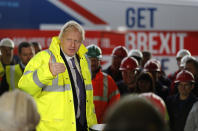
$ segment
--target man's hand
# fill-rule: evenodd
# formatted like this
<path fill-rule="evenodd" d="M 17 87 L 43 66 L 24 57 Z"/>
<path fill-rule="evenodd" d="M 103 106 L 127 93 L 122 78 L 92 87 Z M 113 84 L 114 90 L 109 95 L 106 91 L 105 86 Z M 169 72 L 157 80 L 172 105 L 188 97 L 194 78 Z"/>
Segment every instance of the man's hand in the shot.
<path fill-rule="evenodd" d="M 65 72 L 66 68 L 63 63 L 53 63 L 52 61 L 52 57 L 51 55 L 49 62 L 49 67 L 50 71 L 54 77 L 55 76 L 58 75 L 60 73 L 61 73 Z"/>

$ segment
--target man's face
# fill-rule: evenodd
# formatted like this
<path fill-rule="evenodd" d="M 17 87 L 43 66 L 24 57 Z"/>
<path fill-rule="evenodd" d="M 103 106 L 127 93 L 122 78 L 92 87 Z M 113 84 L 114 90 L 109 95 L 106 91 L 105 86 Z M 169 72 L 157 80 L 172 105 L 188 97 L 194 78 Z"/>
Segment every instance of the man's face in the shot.
<path fill-rule="evenodd" d="M 189 82 L 180 82 L 178 86 L 178 89 L 180 96 L 188 97 L 193 87 L 191 83 Z"/>
<path fill-rule="evenodd" d="M 149 71 L 147 72 L 151 73 L 151 74 L 153 78 L 154 83 L 155 82 L 158 81 L 159 76 L 159 72 L 155 71 Z"/>
<path fill-rule="evenodd" d="M 124 83 L 128 84 L 132 84 L 135 80 L 135 75 L 136 71 L 134 70 L 122 70 L 122 75 Z"/>
<path fill-rule="evenodd" d="M 81 43 L 82 43 L 82 39 L 81 34 L 77 29 L 73 28 L 64 33 L 61 39 L 60 38 L 61 42 L 60 45 L 64 53 L 71 57 L 75 55 L 80 47 Z"/>
<path fill-rule="evenodd" d="M 121 62 L 124 58 L 125 57 L 117 56 L 112 56 L 112 67 L 113 65 L 114 69 L 119 70 L 119 69 Z"/>
<path fill-rule="evenodd" d="M 91 62 L 91 71 L 92 73 L 96 72 L 99 68 L 100 64 L 100 60 L 99 60 L 96 58 L 89 58 Z"/>
<path fill-rule="evenodd" d="M 148 80 L 146 80 L 140 79 L 137 84 L 138 84 L 138 88 L 142 91 L 140 92 L 150 92 L 152 87 L 151 88 L 152 83 Z"/>
<path fill-rule="evenodd" d="M 192 62 L 187 62 L 185 68 L 187 70 L 193 74 L 194 76 L 197 75 L 198 71 L 197 73 L 196 68 Z"/>
<path fill-rule="evenodd" d="M 33 47 L 24 47 L 21 49 L 21 53 L 19 55 L 20 58 L 22 63 L 25 65 L 27 65 L 27 64 L 34 55 L 34 51 Z"/>
<path fill-rule="evenodd" d="M 8 65 L 10 64 L 13 58 L 13 48 L 8 47 L 4 46 L 3 45 L 0 49 L 1 49 L 2 57 L 1 55 L 2 61 L 2 63 Z"/>

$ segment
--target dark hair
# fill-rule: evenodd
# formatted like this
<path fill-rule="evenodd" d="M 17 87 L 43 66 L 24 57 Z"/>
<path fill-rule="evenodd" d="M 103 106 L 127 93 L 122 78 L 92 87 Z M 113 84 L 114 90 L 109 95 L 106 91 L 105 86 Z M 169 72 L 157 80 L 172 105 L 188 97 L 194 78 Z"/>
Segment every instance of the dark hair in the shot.
<path fill-rule="evenodd" d="M 186 65 L 188 63 L 192 63 L 194 66 L 198 74 L 198 61 L 193 59 L 190 59 L 186 61 Z M 196 75 L 198 75 L 197 73 Z"/>
<path fill-rule="evenodd" d="M 146 57 L 144 56 L 149 57 L 149 60 L 152 56 L 151 52 L 147 51 L 142 51 L 143 57 Z"/>
<path fill-rule="evenodd" d="M 151 73 L 147 72 L 143 72 L 145 71 L 142 72 L 138 75 L 136 83 L 136 87 L 135 92 L 138 93 L 142 93 L 138 85 L 138 82 L 141 80 L 149 81 L 150 85 L 149 93 L 150 92 L 154 92 L 155 90 L 155 88 L 153 78 Z"/>
<path fill-rule="evenodd" d="M 26 42 L 23 42 L 19 44 L 18 49 L 18 54 L 21 54 L 22 48 L 24 48 L 25 46 L 25 48 L 29 47 L 33 47 L 32 46 L 30 43 Z"/>
<path fill-rule="evenodd" d="M 31 44 L 34 46 L 38 46 L 41 45 L 37 42 L 32 42 Z"/>
<path fill-rule="evenodd" d="M 31 43 L 33 47 L 34 46 L 40 47 L 39 48 L 41 51 L 42 49 L 42 47 L 40 43 L 38 42 L 33 42 Z"/>

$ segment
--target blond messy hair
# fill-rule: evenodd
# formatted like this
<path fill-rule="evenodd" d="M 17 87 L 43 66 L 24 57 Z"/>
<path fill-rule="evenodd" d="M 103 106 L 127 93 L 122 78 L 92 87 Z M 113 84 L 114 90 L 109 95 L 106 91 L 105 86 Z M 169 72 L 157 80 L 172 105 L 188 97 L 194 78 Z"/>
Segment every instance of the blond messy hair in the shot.
<path fill-rule="evenodd" d="M 82 26 L 78 23 L 74 21 L 68 21 L 68 22 L 64 24 L 64 25 L 61 29 L 59 35 L 59 39 L 61 39 L 64 33 L 65 33 L 71 29 L 77 29 L 81 34 L 82 40 L 86 39 L 85 38 L 85 32 Z"/>

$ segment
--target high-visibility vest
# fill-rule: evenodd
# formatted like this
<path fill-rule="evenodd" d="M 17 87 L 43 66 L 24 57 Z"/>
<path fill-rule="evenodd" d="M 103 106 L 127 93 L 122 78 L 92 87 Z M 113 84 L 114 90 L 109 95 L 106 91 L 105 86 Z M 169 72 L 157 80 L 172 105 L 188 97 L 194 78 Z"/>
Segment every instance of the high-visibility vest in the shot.
<path fill-rule="evenodd" d="M 21 67 L 20 69 L 20 64 L 15 64 L 17 65 L 10 65 L 6 66 L 6 79 L 9 86 L 9 90 L 13 90 L 17 88 L 18 88 L 18 83 L 23 73 Z"/>
<path fill-rule="evenodd" d="M 1 83 L 3 75 L 4 75 L 4 68 L 1 62 L 0 63 L 0 83 Z"/>
<path fill-rule="evenodd" d="M 37 131 L 76 131 L 76 121 L 73 96 L 70 78 L 69 76 L 67 68 L 64 73 L 61 73 L 56 76 L 52 75 L 49 69 L 49 61 L 52 56 L 52 62 L 64 63 L 64 61 L 60 55 L 60 41 L 57 37 L 53 37 L 52 42 L 49 48 L 49 50 L 45 50 L 38 53 L 30 60 L 25 69 L 24 73 L 19 82 L 19 88 L 23 90 L 33 96 L 37 104 L 38 110 L 41 116 L 40 124 L 37 127 Z M 82 74 L 84 80 L 86 93 L 86 112 L 87 122 L 88 128 L 97 123 L 94 105 L 93 100 L 93 90 L 91 80 L 91 75 L 88 66 L 87 60 L 84 55 L 87 50 L 85 46 L 82 43 L 77 53 L 80 59 L 81 74 Z"/>
<path fill-rule="evenodd" d="M 92 79 L 92 83 L 94 92 L 94 101 L 96 113 L 98 123 L 102 123 L 103 122 L 103 118 L 106 111 L 111 105 L 111 104 L 120 99 L 120 94 L 117 86 L 115 82 L 110 75 L 107 75 L 107 74 L 100 71 L 96 74 L 95 78 Z"/>

